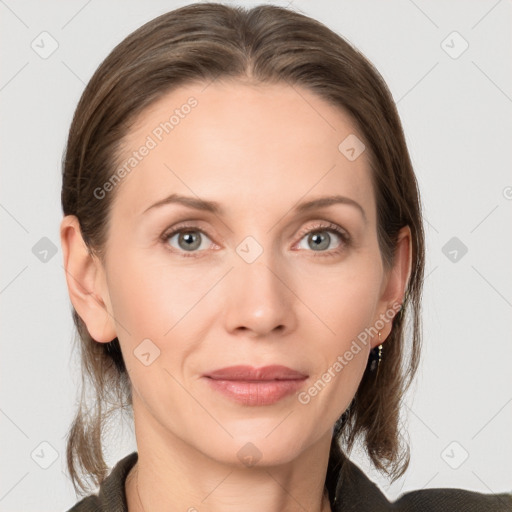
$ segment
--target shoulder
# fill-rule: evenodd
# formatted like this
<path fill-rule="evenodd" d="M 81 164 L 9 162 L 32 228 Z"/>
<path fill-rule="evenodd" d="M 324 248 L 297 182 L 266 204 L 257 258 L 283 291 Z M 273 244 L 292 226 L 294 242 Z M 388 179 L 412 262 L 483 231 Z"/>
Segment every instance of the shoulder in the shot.
<path fill-rule="evenodd" d="M 100 512 L 106 510 L 102 507 L 97 495 L 91 495 L 84 498 L 78 502 L 70 509 L 66 512 Z"/>
<path fill-rule="evenodd" d="M 345 457 L 343 464 L 344 468 L 340 475 L 336 490 L 336 501 L 333 511 L 364 512 L 383 512 L 387 511 L 402 512 L 512 512 L 512 493 L 485 494 L 472 491 L 454 488 L 425 489 L 413 491 L 404 494 L 391 503 L 376 484 L 369 479 L 359 467 Z"/>
<path fill-rule="evenodd" d="M 98 494 L 93 494 L 84 498 L 75 504 L 68 512 L 128 512 L 125 490 L 125 483 L 127 475 L 138 459 L 138 452 L 133 452 L 117 462 L 117 463 L 109 474 L 101 484 L 99 489 Z"/>
<path fill-rule="evenodd" d="M 486 494 L 476 492 L 462 489 L 450 488 L 441 488 L 437 489 L 427 489 L 412 491 L 401 496 L 393 505 L 393 510 L 408 512 L 409 511 L 445 511 L 484 512 L 512 512 L 512 493 Z"/>

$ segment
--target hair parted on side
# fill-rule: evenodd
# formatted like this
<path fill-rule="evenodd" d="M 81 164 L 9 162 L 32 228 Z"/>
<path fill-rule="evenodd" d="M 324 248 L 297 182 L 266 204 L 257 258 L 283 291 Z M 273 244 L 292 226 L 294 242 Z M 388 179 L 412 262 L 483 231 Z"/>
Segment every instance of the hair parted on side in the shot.
<path fill-rule="evenodd" d="M 198 3 L 184 6 L 153 19 L 132 33 L 112 50 L 93 75 L 82 94 L 73 117 L 63 161 L 62 206 L 64 215 L 74 215 L 78 218 L 83 238 L 91 254 L 103 261 L 114 191 L 99 200 L 93 191 L 106 183 L 115 171 L 121 142 L 142 112 L 165 94 L 187 83 L 211 81 L 224 78 L 238 79 L 254 83 L 286 83 L 291 86 L 305 88 L 351 116 L 363 137 L 370 158 L 372 180 L 377 208 L 378 240 L 385 269 L 392 265 L 399 229 L 408 225 L 412 235 L 412 268 L 402 308 L 393 319 L 392 330 L 385 343 L 378 375 L 367 367 L 353 401 L 336 424 L 331 445 L 330 467 L 360 439 L 375 467 L 396 479 L 401 476 L 409 464 L 409 446 L 402 441 L 399 425 L 400 403 L 418 367 L 421 342 L 421 323 L 420 312 L 424 267 L 424 237 L 419 191 L 396 106 L 385 82 L 377 70 L 356 48 L 320 22 L 292 10 L 270 5 L 261 5 L 251 8 L 211 3 Z M 73 320 L 76 327 L 82 367 L 81 395 L 77 412 L 68 434 L 67 447 L 67 464 L 76 492 L 85 494 L 101 483 L 109 472 L 104 459 L 103 436 L 108 419 L 116 411 L 130 409 L 132 402 L 130 382 L 117 338 L 109 343 L 97 343 L 89 334 L 83 321 L 72 307 Z M 406 334 L 406 319 L 410 324 L 410 333 Z M 91 388 L 94 400 L 85 392 Z"/>

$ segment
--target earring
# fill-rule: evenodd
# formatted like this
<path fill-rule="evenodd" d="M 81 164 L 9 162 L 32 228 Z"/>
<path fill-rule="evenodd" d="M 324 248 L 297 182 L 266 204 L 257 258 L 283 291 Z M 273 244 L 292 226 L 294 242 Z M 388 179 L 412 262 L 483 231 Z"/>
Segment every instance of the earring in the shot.
<path fill-rule="evenodd" d="M 370 371 L 373 372 L 377 369 L 377 376 L 378 372 L 382 358 L 382 353 L 383 347 L 382 342 L 378 346 L 371 350 L 370 355 Z M 378 334 L 379 338 L 379 342 L 381 342 L 381 331 L 379 329 Z"/>

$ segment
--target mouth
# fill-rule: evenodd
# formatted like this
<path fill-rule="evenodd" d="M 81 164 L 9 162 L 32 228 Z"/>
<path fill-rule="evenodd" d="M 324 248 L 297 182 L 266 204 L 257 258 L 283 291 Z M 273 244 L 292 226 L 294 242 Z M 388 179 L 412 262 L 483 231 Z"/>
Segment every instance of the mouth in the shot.
<path fill-rule="evenodd" d="M 224 368 L 202 375 L 211 388 L 239 404 L 252 406 L 271 405 L 300 389 L 309 375 L 281 365 L 275 365 L 258 368 L 244 365 L 238 365 Z"/>

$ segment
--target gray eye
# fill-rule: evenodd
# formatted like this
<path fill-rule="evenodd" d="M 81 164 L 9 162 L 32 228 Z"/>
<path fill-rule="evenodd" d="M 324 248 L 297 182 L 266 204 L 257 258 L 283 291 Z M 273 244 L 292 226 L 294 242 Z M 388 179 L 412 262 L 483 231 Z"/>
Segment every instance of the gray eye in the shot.
<path fill-rule="evenodd" d="M 317 230 L 307 234 L 303 239 L 305 239 L 308 245 L 305 249 L 313 249 L 314 252 L 324 251 L 329 248 L 333 235 L 341 240 L 340 236 L 326 229 L 321 230 Z M 299 248 L 304 248 L 299 245 Z"/>
<path fill-rule="evenodd" d="M 188 231 L 180 231 L 169 237 L 169 241 L 176 237 L 177 237 L 178 250 L 180 249 L 188 252 L 198 250 L 203 242 L 203 237 L 207 239 L 209 238 L 199 231 L 195 230 L 195 231 L 190 230 Z"/>

